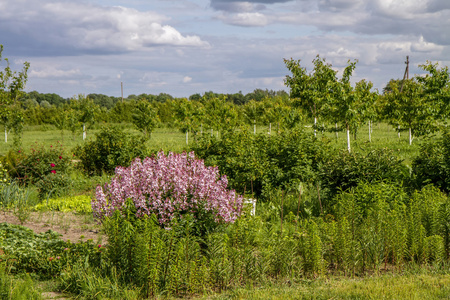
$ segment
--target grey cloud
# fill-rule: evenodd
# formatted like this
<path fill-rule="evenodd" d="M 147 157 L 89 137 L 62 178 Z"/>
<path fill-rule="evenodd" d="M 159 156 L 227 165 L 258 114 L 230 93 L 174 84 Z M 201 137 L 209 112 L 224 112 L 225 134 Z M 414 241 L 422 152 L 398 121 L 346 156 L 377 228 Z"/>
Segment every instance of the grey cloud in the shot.
<path fill-rule="evenodd" d="M 450 9 L 450 1 L 446 0 L 430 0 L 428 3 L 428 11 L 431 12 L 435 12 L 447 9 Z"/>
<path fill-rule="evenodd" d="M 213 9 L 230 12 L 244 12 L 262 10 L 266 8 L 265 4 L 266 5 L 289 2 L 294 0 L 249 0 L 245 1 L 239 0 L 211 0 L 211 6 Z"/>
<path fill-rule="evenodd" d="M 16 44 L 19 51 L 26 52 L 30 55 L 37 55 L 74 54 L 93 54 L 122 53 L 160 45 L 206 47 L 208 42 L 202 41 L 199 36 L 183 35 L 173 27 L 168 25 L 162 25 L 169 19 L 165 16 L 149 11 L 143 12 L 133 9 L 122 7 L 105 7 L 88 4 L 84 2 L 52 1 L 19 1 L 9 0 L 0 2 L 0 25 L 0 35 L 5 44 Z"/>
<path fill-rule="evenodd" d="M 320 0 L 318 6 L 319 10 L 322 11 L 330 11 L 337 12 L 355 9 L 356 8 L 360 5 L 361 5 L 363 1 L 359 0 L 358 1 L 352 0 Z"/>

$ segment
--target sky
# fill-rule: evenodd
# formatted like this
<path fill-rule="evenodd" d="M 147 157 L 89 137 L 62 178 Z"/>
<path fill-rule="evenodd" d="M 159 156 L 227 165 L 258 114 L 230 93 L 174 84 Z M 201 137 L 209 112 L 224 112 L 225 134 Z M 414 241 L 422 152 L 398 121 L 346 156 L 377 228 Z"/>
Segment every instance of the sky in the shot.
<path fill-rule="evenodd" d="M 340 77 L 348 61 L 358 60 L 352 82 L 366 79 L 381 91 L 389 80 L 404 77 L 406 55 L 410 61 L 410 76 L 424 74 L 418 66 L 430 61 L 442 67 L 450 65 L 450 0 L 442 0 L 193 0 L 0 0 L 0 44 L 4 45 L 3 58 L 8 58 L 13 69 L 20 70 L 26 60 L 31 64 L 25 91 L 37 91 L 41 93 L 55 93 L 67 98 L 82 94 L 96 93 L 120 97 L 122 82 L 124 97 L 130 95 L 167 93 L 175 97 L 188 97 L 193 94 L 211 91 L 218 93 L 249 93 L 256 89 L 287 90 L 283 79 L 290 74 L 282 59 L 294 58 L 311 73 L 313 59 L 318 55 L 332 65 Z M 2 59 L 0 70 L 7 65 Z"/>

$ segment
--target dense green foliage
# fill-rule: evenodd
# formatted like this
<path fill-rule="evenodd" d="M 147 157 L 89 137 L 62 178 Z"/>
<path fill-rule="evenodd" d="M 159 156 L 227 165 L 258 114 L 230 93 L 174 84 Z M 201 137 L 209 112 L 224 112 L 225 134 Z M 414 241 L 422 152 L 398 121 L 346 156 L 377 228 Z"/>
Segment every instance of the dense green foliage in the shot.
<path fill-rule="evenodd" d="M 137 157 L 142 157 L 148 153 L 143 146 L 146 142 L 142 137 L 130 136 L 118 127 L 103 127 L 100 132 L 95 134 L 95 140 L 90 140 L 74 149 L 74 153 L 80 161 L 79 163 L 79 167 L 90 175 L 100 175 L 104 172 L 110 174 L 112 174 L 117 166 L 128 166 L 131 161 Z"/>
<path fill-rule="evenodd" d="M 227 175 L 231 187 L 242 193 L 254 194 L 258 196 L 265 195 L 274 188 L 295 189 L 302 182 L 314 181 L 319 162 L 323 157 L 323 149 L 313 137 L 301 130 L 285 131 L 279 134 L 271 136 L 261 134 L 255 135 L 243 130 L 241 131 L 226 131 L 219 140 L 215 136 L 204 135 L 194 144 L 190 148 L 199 157 L 205 159 L 205 164 L 217 166 L 223 174 Z"/>
<path fill-rule="evenodd" d="M 327 201 L 323 202 L 327 212 L 333 213 L 334 197 L 342 191 L 346 191 L 362 182 L 370 183 L 380 181 L 390 182 L 404 184 L 405 186 L 409 184 L 409 170 L 393 152 L 392 150 L 382 149 L 370 151 L 364 154 L 358 152 L 354 153 L 349 153 L 346 151 L 341 151 L 333 153 L 329 153 L 327 157 L 323 159 L 318 171 L 320 183 L 327 193 Z"/>

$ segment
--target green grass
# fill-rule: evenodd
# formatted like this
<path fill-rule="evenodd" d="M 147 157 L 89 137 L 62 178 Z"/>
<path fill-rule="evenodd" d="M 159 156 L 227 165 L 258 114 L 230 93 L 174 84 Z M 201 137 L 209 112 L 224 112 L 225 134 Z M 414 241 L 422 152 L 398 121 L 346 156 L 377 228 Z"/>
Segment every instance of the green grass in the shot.
<path fill-rule="evenodd" d="M 296 283 L 287 282 L 267 287 L 241 288 L 228 291 L 220 294 L 210 295 L 204 298 L 213 299 L 294 299 L 449 299 L 450 295 L 450 275 L 391 275 L 386 275 L 353 279 L 349 278 L 328 278 L 312 280 L 306 280 Z"/>
<path fill-rule="evenodd" d="M 74 135 L 68 131 L 64 131 L 63 136 L 60 130 L 48 125 L 43 125 L 41 126 L 25 126 L 22 139 L 22 150 L 28 153 L 35 144 L 49 146 L 58 143 L 62 143 L 66 150 L 70 151 L 77 146 L 83 144 L 82 131 L 78 132 Z M 146 145 L 152 150 L 177 151 L 183 151 L 186 147 L 185 135 L 174 128 L 157 128 L 153 133 L 151 139 L 148 140 Z M 5 155 L 13 146 L 13 136 L 11 133 L 8 137 L 8 141 L 6 144 L 3 134 L 0 140 L 0 155 Z M 130 124 L 116 124 L 125 128 L 125 132 L 136 135 L 140 132 L 130 127 Z M 87 140 L 93 139 L 100 130 L 95 128 L 87 131 Z"/>
<path fill-rule="evenodd" d="M 366 152 L 375 149 L 387 148 L 394 151 L 397 156 L 405 161 L 405 164 L 410 165 L 412 158 L 419 154 L 420 144 L 426 141 L 426 137 L 414 137 L 412 145 L 409 145 L 409 140 L 408 131 L 404 131 L 400 132 L 400 137 L 393 127 L 385 123 L 377 123 L 372 126 L 371 140 L 369 141 L 368 125 L 360 128 L 357 134 L 356 141 L 353 135 L 351 135 L 351 152 Z M 317 132 L 317 138 L 329 140 L 331 145 L 337 149 L 346 150 L 347 148 L 347 141 L 346 132 L 338 132 L 337 138 L 335 133 L 327 132 Z"/>

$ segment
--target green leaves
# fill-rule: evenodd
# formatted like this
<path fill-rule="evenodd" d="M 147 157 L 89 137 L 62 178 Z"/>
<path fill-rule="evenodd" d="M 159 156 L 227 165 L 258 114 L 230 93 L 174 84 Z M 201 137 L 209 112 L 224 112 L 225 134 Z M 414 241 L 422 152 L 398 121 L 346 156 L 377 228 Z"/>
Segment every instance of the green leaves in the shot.
<path fill-rule="evenodd" d="M 132 121 L 136 128 L 142 132 L 146 138 L 150 138 L 151 134 L 153 130 L 159 123 L 159 119 L 157 114 L 157 110 L 155 109 L 151 103 L 146 100 L 141 100 L 137 102 L 137 103 L 132 116 Z"/>
<path fill-rule="evenodd" d="M 106 127 L 96 134 L 96 139 L 85 143 L 84 145 L 76 147 L 74 151 L 75 154 L 81 161 L 79 166 L 90 175 L 95 174 L 100 175 L 104 172 L 110 174 L 112 174 L 117 166 L 127 166 L 131 161 L 137 157 L 142 157 L 146 154 L 146 150 L 144 146 L 146 138 L 127 135 L 124 131 L 117 127 Z"/>

